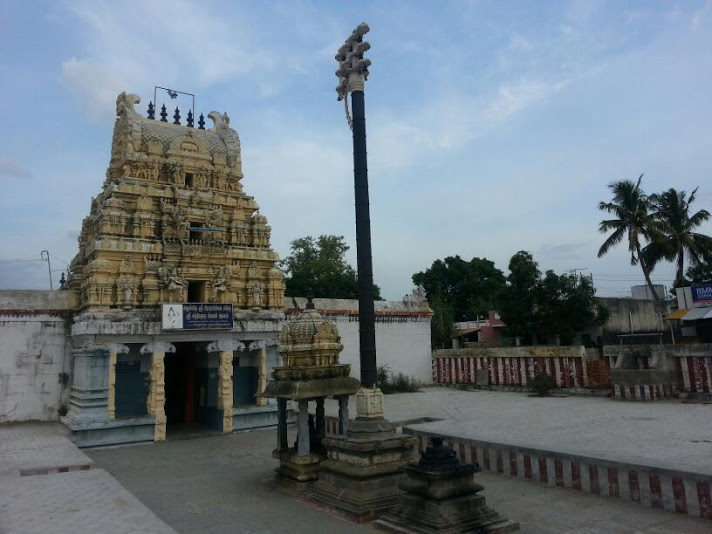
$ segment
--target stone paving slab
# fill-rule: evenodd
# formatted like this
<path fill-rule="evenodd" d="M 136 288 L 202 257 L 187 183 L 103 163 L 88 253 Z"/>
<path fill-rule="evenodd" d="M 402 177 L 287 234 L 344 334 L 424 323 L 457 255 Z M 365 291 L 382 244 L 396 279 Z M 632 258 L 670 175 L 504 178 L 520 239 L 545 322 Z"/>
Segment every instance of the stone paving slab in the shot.
<path fill-rule="evenodd" d="M 386 395 L 384 401 L 386 417 L 393 422 L 430 416 L 442 420 L 418 425 L 418 429 L 476 440 L 598 458 L 614 462 L 643 465 L 712 476 L 712 405 L 684 404 L 678 400 L 651 402 L 639 402 L 583 397 L 547 398 L 530 397 L 524 393 L 477 390 L 465 391 L 441 387 L 426 387 L 417 393 Z M 327 402 L 327 414 L 336 416 L 336 402 Z M 350 404 L 351 415 L 355 416 L 355 402 Z"/>
<path fill-rule="evenodd" d="M 484 493 L 488 505 L 494 508 L 500 515 L 520 522 L 522 534 L 559 534 L 563 533 L 600 534 L 638 533 L 655 534 L 708 534 L 712 531 L 711 522 L 705 519 L 688 517 L 668 512 L 643 508 L 636 504 L 569 490 L 497 475 L 490 473 L 477 473 L 476 480 L 485 487 Z"/>
<path fill-rule="evenodd" d="M 215 437 L 88 451 L 99 467 L 107 470 L 165 521 L 180 533 L 223 534 L 331 534 L 376 532 L 371 524 L 356 525 L 307 504 L 274 483 L 274 470 L 278 463 L 270 458 L 276 439 L 276 429 L 262 429 Z M 712 530 L 710 520 L 644 508 L 636 504 L 488 473 L 478 473 L 475 480 L 484 485 L 487 502 L 504 517 L 519 521 L 523 534 L 547 534 L 576 533 L 603 534 L 633 533 L 650 534 L 709 534 Z M 290 444 L 294 438 L 294 429 L 290 427 Z"/>
<path fill-rule="evenodd" d="M 2 484 L 0 495 L 0 534 L 99 534 L 103 533 L 122 534 L 146 533 L 165 534 L 175 534 L 174 530 L 164 523 L 108 473 L 101 469 L 82 471 L 16 478 L 11 485 Z"/>
<path fill-rule="evenodd" d="M 77 470 L 90 468 L 93 462 L 88 456 L 81 451 L 65 436 L 66 430 L 62 425 L 49 423 L 21 425 L 17 424 L 0 426 L 0 474 L 6 476 L 19 473 L 24 476 Z"/>
<path fill-rule="evenodd" d="M 205 534 L 361 534 L 373 531 L 369 526 L 357 525 L 323 511 L 299 500 L 298 494 L 275 481 L 274 470 L 279 463 L 270 456 L 276 442 L 276 428 L 191 439 L 170 440 L 170 428 L 168 428 L 169 441 L 162 443 L 89 450 L 88 454 L 95 460 L 97 467 L 107 470 L 148 507 L 177 531 L 186 534 L 200 533 Z M 290 442 L 294 441 L 294 428 L 290 428 Z"/>

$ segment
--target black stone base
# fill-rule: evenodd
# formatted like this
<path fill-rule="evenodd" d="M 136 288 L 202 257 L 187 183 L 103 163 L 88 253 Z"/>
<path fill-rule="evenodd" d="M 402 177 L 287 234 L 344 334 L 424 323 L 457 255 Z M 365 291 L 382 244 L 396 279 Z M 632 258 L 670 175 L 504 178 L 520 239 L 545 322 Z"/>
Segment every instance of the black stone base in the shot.
<path fill-rule="evenodd" d="M 325 458 L 321 455 L 311 453 L 305 456 L 299 456 L 294 449 L 289 449 L 284 451 L 274 450 L 272 454 L 273 458 L 280 460 L 280 466 L 274 470 L 279 478 L 290 479 L 298 483 L 304 483 L 314 481 L 319 478 L 320 464 Z"/>
<path fill-rule="evenodd" d="M 304 499 L 324 505 L 340 515 L 359 523 L 373 520 L 397 504 L 399 497 L 403 492 L 398 489 L 398 484 L 404 475 L 398 472 L 364 479 L 358 479 L 329 471 L 325 470 L 320 473 L 319 478 L 304 494 Z"/>
<path fill-rule="evenodd" d="M 398 504 L 381 518 L 375 522 L 375 526 L 383 530 L 404 534 L 448 534 L 471 533 L 502 533 L 519 531 L 519 524 L 510 520 L 501 518 L 495 511 L 485 505 L 485 497 L 477 495 L 471 495 L 438 501 L 415 495 L 405 494 L 400 499 Z"/>

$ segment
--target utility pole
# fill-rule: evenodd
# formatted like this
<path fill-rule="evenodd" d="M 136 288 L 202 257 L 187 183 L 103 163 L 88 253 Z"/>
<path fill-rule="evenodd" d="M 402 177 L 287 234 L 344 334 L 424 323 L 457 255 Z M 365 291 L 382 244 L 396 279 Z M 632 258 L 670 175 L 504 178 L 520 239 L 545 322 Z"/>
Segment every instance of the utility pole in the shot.
<path fill-rule="evenodd" d="M 360 360 L 362 386 L 369 388 L 376 386 L 377 376 L 372 258 L 367 163 L 364 86 L 369 73 L 370 60 L 364 59 L 363 55 L 371 46 L 362 38 L 371 29 L 363 22 L 352 33 L 340 48 L 335 57 L 339 64 L 336 74 L 339 79 L 339 84 L 336 89 L 339 101 L 344 100 L 348 121 L 353 133 L 354 178 L 358 281 Z M 351 103 L 353 118 L 349 117 L 348 108 L 348 93 L 351 93 Z"/>
<path fill-rule="evenodd" d="M 49 280 L 50 286 L 50 290 L 53 290 L 52 275 L 49 252 L 47 250 L 43 250 L 42 252 L 41 250 L 41 259 L 47 261 L 48 265 Z"/>
<path fill-rule="evenodd" d="M 564 271 L 567 273 L 572 273 L 575 281 L 578 278 L 583 278 L 583 271 L 588 270 L 589 269 L 585 267 L 583 268 L 575 268 Z M 579 271 L 582 274 L 578 275 Z"/>

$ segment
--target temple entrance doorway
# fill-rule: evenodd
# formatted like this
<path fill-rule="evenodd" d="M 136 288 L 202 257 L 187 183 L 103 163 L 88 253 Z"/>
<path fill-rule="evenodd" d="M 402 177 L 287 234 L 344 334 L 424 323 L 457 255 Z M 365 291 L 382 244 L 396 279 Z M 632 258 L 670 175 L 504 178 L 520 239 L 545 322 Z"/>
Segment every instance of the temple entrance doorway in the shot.
<path fill-rule="evenodd" d="M 184 437 L 193 433 L 212 429 L 220 430 L 220 421 L 217 411 L 217 386 L 216 369 L 211 369 L 208 352 L 199 351 L 195 342 L 175 342 L 176 352 L 165 355 L 165 410 L 167 421 L 167 438 Z"/>

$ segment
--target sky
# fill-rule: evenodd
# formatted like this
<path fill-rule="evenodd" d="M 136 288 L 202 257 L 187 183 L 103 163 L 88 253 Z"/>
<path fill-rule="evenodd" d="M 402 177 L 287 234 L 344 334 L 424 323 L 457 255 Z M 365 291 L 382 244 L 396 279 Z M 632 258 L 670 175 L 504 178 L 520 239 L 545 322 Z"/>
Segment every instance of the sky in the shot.
<path fill-rule="evenodd" d="M 577 271 L 593 277 L 599 296 L 630 296 L 630 286 L 645 283 L 639 267 L 631 267 L 625 244 L 597 259 L 602 240 L 598 202 L 610 199 L 608 183 L 643 175 L 643 188 L 648 193 L 700 187 L 694 209 L 712 209 L 712 1 L 422 1 L 128 1 L 0 1 L 0 86 L 4 102 L 0 135 L 0 289 L 48 289 L 48 266 L 39 253 L 48 249 L 55 282 L 77 251 L 77 238 L 92 197 L 99 194 L 109 160 L 116 96 L 122 90 L 140 95 L 142 113 L 157 85 L 195 94 L 195 112 L 226 111 L 241 138 L 245 193 L 254 196 L 272 228 L 272 246 L 282 258 L 289 254 L 291 240 L 308 235 L 342 234 L 351 247 L 347 260 L 356 265 L 351 134 L 336 94 L 335 52 L 358 23 L 368 22 L 372 65 L 366 87 L 366 117 L 375 281 L 387 299 L 399 299 L 412 289 L 412 275 L 449 255 L 489 258 L 506 274 L 509 258 L 519 250 L 531 251 L 542 270 Z M 660 264 L 653 273 L 653 282 L 670 286 L 675 275 L 673 264 Z M 712 235 L 712 225 L 706 223 L 701 232 Z"/>

